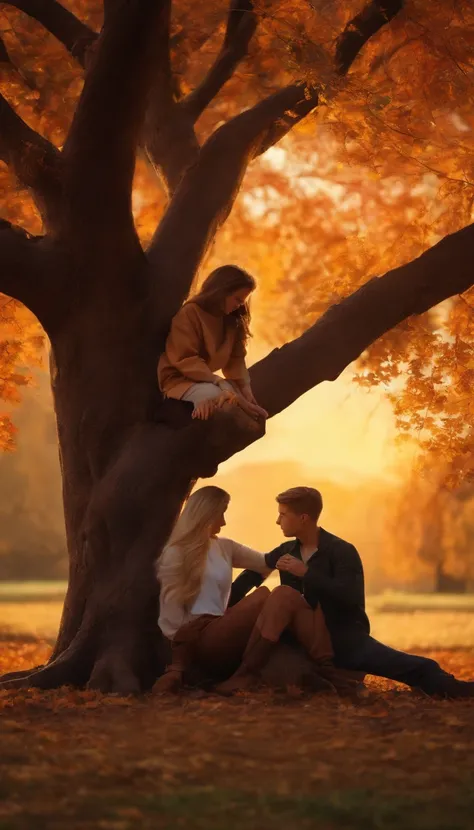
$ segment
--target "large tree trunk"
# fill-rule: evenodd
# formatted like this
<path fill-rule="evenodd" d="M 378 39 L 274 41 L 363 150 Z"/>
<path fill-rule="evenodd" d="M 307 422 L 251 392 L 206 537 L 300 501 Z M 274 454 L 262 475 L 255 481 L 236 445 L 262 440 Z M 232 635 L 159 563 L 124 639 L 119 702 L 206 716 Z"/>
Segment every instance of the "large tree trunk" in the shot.
<path fill-rule="evenodd" d="M 52 378 L 58 427 L 70 569 L 70 578 L 59 635 L 51 660 L 44 668 L 3 679 L 2 688 L 21 686 L 53 687 L 67 683 L 93 686 L 109 692 L 132 693 L 149 688 L 161 666 L 154 565 L 188 491 L 197 478 L 213 475 L 219 463 L 264 435 L 264 424 L 250 419 L 238 408 L 219 412 L 207 423 L 193 421 L 185 403 L 160 401 L 155 369 L 172 316 L 187 295 L 204 252 L 229 213 L 248 164 L 318 105 L 317 88 L 296 82 L 228 121 L 200 148 L 193 129 L 196 120 L 244 56 L 257 21 L 250 0 L 231 0 L 222 52 L 196 92 L 178 102 L 173 94 L 169 42 L 170 0 L 111 0 L 104 4 L 105 20 L 66 143 L 61 152 L 31 130 L 0 95 L 0 156 L 32 191 L 47 234 L 37 240 L 0 221 L 1 290 L 25 303 L 41 320 L 52 344 Z M 334 379 L 372 342 L 391 327 L 472 285 L 473 225 L 448 238 L 414 262 L 369 283 L 330 311 L 301 337 L 259 362 L 250 372 L 256 398 L 273 416 L 321 381 Z M 172 200 L 147 252 L 142 250 L 134 226 L 131 203 L 134 166 L 138 144 L 143 144 L 167 183 Z M 335 46 L 335 73 L 339 77 L 346 72 L 366 41 L 400 11 L 402 0 L 373 0 L 349 23 Z M 27 3 L 24 10 L 38 16 L 78 59 L 86 63 L 86 44 L 96 40 L 68 11 L 47 19 L 40 14 L 44 4 Z"/>
<path fill-rule="evenodd" d="M 38 671 L 16 679 L 4 678 L 3 688 L 13 685 L 48 687 L 69 683 L 94 686 L 106 691 L 129 693 L 149 688 L 160 668 L 155 562 L 184 499 L 195 479 L 213 475 L 219 463 L 263 435 L 265 426 L 248 418 L 241 410 L 222 411 L 206 423 L 193 421 L 186 404 L 159 401 L 155 373 L 161 343 L 155 337 L 147 301 L 136 296 L 142 266 L 132 262 L 120 285 L 133 285 L 133 291 L 94 292 L 72 304 L 59 329 L 50 329 L 54 355 L 53 381 L 64 486 L 64 496 L 70 563 L 70 582 L 58 639 L 50 664 Z M 468 288 L 474 279 L 469 265 L 474 251 L 474 225 L 448 237 L 413 262 L 372 281 L 333 308 L 301 337 L 265 357 L 250 370 L 254 392 L 272 417 L 310 388 L 336 376 L 384 331 L 413 313 L 420 313 L 445 298 Z M 456 262 L 456 277 L 445 267 Z"/>
<path fill-rule="evenodd" d="M 108 653 L 115 672 L 126 649 L 138 656 L 137 642 L 146 654 L 140 661 L 153 667 L 147 640 L 131 629 L 141 627 L 140 608 L 134 610 L 137 619 L 125 635 L 113 608 L 130 615 L 131 609 L 126 607 L 132 596 L 143 604 L 143 592 L 133 585 L 133 575 L 125 573 L 126 550 L 130 543 L 130 530 L 126 539 L 126 519 L 131 520 L 131 510 L 114 509 L 113 481 L 106 476 L 137 426 L 149 422 L 155 373 L 155 349 L 144 306 L 132 291 L 101 297 L 94 293 L 85 304 L 79 305 L 53 341 L 53 366 L 52 384 L 57 418 L 68 548 L 70 563 L 69 584 L 59 635 L 53 655 L 53 663 L 65 653 L 69 654 L 73 671 L 73 681 L 81 684 L 88 681 L 94 666 L 104 653 Z M 137 550 L 130 570 L 146 573 L 150 597 L 153 593 L 152 562 L 149 556 L 147 562 Z M 110 513 L 100 513 L 93 505 L 99 489 L 105 499 L 106 481 L 111 492 Z M 131 596 L 127 599 L 125 586 L 128 582 Z M 101 619 L 101 609 L 106 608 L 106 620 Z M 64 677 L 72 679 L 69 666 Z M 134 688 L 137 681 L 127 681 Z"/>
<path fill-rule="evenodd" d="M 67 683 L 97 687 L 104 691 L 137 692 L 150 687 L 162 667 L 157 605 L 156 560 L 184 499 L 196 478 L 215 473 L 224 439 L 230 448 L 228 437 L 215 425 L 210 439 L 208 425 L 191 421 L 189 404 L 160 401 L 156 380 L 157 344 L 146 301 L 137 295 L 137 264 L 118 285 L 130 285 L 130 290 L 110 292 L 101 288 L 107 281 L 103 275 L 93 283 L 100 287 L 75 305 L 52 338 L 52 383 L 57 420 L 70 570 L 68 587 L 58 639 L 49 665 L 34 678 L 34 683 L 42 687 Z M 261 424 L 254 424 L 241 413 L 226 415 L 236 425 L 236 449 L 264 432 Z M 115 274 L 121 270 L 117 260 Z"/>

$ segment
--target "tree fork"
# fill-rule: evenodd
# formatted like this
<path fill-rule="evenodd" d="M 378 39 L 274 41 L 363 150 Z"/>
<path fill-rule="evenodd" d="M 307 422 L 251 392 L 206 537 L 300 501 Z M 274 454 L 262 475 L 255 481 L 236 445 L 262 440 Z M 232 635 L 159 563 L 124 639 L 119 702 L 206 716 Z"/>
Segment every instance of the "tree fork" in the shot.
<path fill-rule="evenodd" d="M 44 688 L 66 682 L 130 694 L 149 687 L 153 671 L 157 630 L 155 561 L 191 484 L 199 477 L 212 476 L 219 463 L 263 435 L 263 427 L 237 411 L 219 413 L 207 425 L 192 421 L 181 403 L 163 405 L 154 424 L 149 403 L 157 398 L 155 366 L 170 318 L 186 295 L 204 250 L 230 210 L 249 160 L 283 135 L 317 104 L 317 89 L 307 98 L 304 83 L 290 86 L 226 123 L 199 151 L 197 161 L 181 181 L 147 258 L 140 248 L 130 212 L 132 168 L 153 85 L 156 60 L 150 41 L 167 44 L 161 58 L 169 61 L 169 3 L 150 0 L 107 3 L 105 24 L 65 148 L 69 224 L 65 245 L 76 257 L 63 272 L 73 277 L 63 288 L 55 279 L 55 303 L 58 307 L 71 297 L 67 314 L 76 304 L 77 318 L 63 316 L 52 332 L 60 376 L 57 402 L 71 566 L 70 585 L 56 648 L 48 665 L 11 680 Z M 276 414 L 322 380 L 333 379 L 374 340 L 401 320 L 469 287 L 474 235 L 472 226 L 440 243 L 413 263 L 371 282 L 329 311 L 299 339 L 273 352 L 250 370 L 255 393 L 271 414 Z M 399 11 L 401 0 L 375 0 L 349 24 L 336 45 L 335 75 L 345 73 L 367 39 Z M 246 20 L 234 58 L 241 56 L 254 23 L 251 3 L 231 3 L 238 16 L 229 19 L 227 47 L 240 11 Z M 226 79 L 221 55 L 200 90 L 201 102 Z M 40 249 L 51 243 L 23 239 L 15 250 L 21 261 L 14 262 L 17 272 L 30 242 Z M 100 255 L 88 263 L 91 241 L 100 241 Z M 214 185 L 216 166 L 224 160 L 225 178 Z M 121 334 L 121 342 L 105 324 L 108 314 Z M 6 246 L 15 238 L 8 231 L 4 237 Z M 184 222 L 188 236 L 180 238 Z M 85 301 L 83 275 L 88 281 Z M 205 204 L 199 191 L 210 197 Z M 103 121 L 108 108 L 113 116 Z"/>
<path fill-rule="evenodd" d="M 133 664 L 135 646 L 119 644 L 122 638 L 136 645 L 145 630 L 152 631 L 153 598 L 156 590 L 153 565 L 193 480 L 214 474 L 218 464 L 264 434 L 262 426 L 238 411 L 218 413 L 209 423 L 194 422 L 187 414 L 178 430 L 165 423 L 144 423 L 133 428 L 119 453 L 91 492 L 85 521 L 74 528 L 74 541 L 85 560 L 76 562 L 76 578 L 82 566 L 88 577 L 84 587 L 85 605 L 80 620 L 63 619 L 63 632 L 69 628 L 71 638 L 46 668 L 20 679 L 23 686 L 70 681 L 94 682 L 109 690 L 146 688 L 146 679 Z M 470 264 L 474 250 L 474 224 L 448 237 L 410 263 L 371 281 L 323 315 L 321 319 L 298 339 L 273 352 L 249 370 L 256 393 L 271 415 L 282 410 L 306 391 L 326 379 L 334 379 L 361 351 L 386 331 L 410 315 L 419 313 L 457 293 L 466 291 L 474 282 Z M 151 636 L 144 651 L 152 655 Z M 72 580 L 70 603 L 76 586 Z M 80 643 L 85 651 L 80 658 Z M 185 405 L 176 403 L 181 412 Z M 163 406 L 161 418 L 166 420 Z"/>
<path fill-rule="evenodd" d="M 2 0 L 5 4 L 21 11 L 37 21 L 56 38 L 83 67 L 85 66 L 89 49 L 97 39 L 97 34 L 60 3 L 55 0 Z"/>
<path fill-rule="evenodd" d="M 143 685 L 136 669 L 130 665 L 133 649 L 128 646 L 128 658 L 118 642 L 126 629 L 135 644 L 148 623 L 144 620 L 152 607 L 155 587 L 153 564 L 193 479 L 213 475 L 219 463 L 262 435 L 263 427 L 239 412 L 224 412 L 205 423 L 191 421 L 189 414 L 178 430 L 164 423 L 140 425 L 133 430 L 120 453 L 94 488 L 80 538 L 86 560 L 87 584 L 96 588 L 86 592 L 86 605 L 72 640 L 50 665 L 21 681 L 24 685 L 64 680 L 68 673 L 64 668 L 66 656 L 74 653 L 68 668 L 70 682 L 87 668 L 78 657 L 78 641 L 87 619 L 87 632 L 102 628 L 103 636 L 89 643 L 85 651 L 91 673 L 96 662 L 100 665 L 92 675 L 94 684 L 131 689 Z M 466 291 L 474 282 L 470 264 L 474 250 L 474 224 L 447 237 L 412 262 L 368 283 L 352 295 L 331 309 L 301 337 L 274 352 L 250 369 L 253 387 L 264 405 L 273 415 L 289 405 L 308 389 L 327 379 L 333 379 L 372 342 L 387 330 L 412 314 L 420 313 L 454 294 Z M 62 630 L 69 624 L 65 618 Z"/>

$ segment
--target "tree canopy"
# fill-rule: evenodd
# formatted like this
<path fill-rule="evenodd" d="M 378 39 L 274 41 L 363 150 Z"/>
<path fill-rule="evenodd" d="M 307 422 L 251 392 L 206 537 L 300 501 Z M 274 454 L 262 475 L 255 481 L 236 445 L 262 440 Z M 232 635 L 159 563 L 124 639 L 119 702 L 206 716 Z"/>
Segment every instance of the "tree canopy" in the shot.
<path fill-rule="evenodd" d="M 304 78 L 308 97 L 317 83 L 320 106 L 279 143 L 279 150 L 262 155 L 251 165 L 233 213 L 212 252 L 211 263 L 233 258 L 255 271 L 260 279 L 262 301 L 268 314 L 264 332 L 273 344 L 299 334 L 335 301 L 350 294 L 370 277 L 409 261 L 446 234 L 459 229 L 471 221 L 473 194 L 473 114 L 474 12 L 468 0 L 449 5 L 432 0 L 414 0 L 366 45 L 346 78 L 339 73 L 349 52 L 334 65 L 333 56 L 341 30 L 364 6 L 353 0 L 325 3 L 302 0 L 253 3 L 241 3 L 241 20 L 226 30 L 226 3 L 214 2 L 198 7 L 190 0 L 173 3 L 171 42 L 173 98 L 193 110 L 197 136 L 202 141 L 223 121 L 286 85 Z M 416 435 L 429 448 L 440 452 L 464 474 L 474 447 L 472 383 L 474 378 L 473 291 L 420 316 L 409 318 L 369 347 L 358 362 L 358 381 L 365 385 L 382 384 L 392 396 L 399 429 Z M 2 94 L 26 122 L 55 146 L 62 148 L 82 86 L 83 67 L 90 59 L 103 16 L 100 0 L 70 0 L 65 6 L 75 17 L 54 2 L 24 1 L 3 4 L 1 22 L 0 73 Z M 30 315 L 9 300 L 0 306 L 2 385 L 0 396 L 10 401 L 24 380 L 24 370 L 41 338 Z M 135 175 L 134 210 L 141 240 L 150 239 L 173 186 L 173 171 L 160 189 L 144 152 L 140 155 Z M 30 194 L 14 175 L 4 140 L 0 184 L 7 196 L 2 211 L 4 218 L 37 234 L 42 224 Z M 12 426 L 9 414 L 2 414 L 1 446 L 12 447 Z M 25 135 L 24 166 L 39 149 Z M 282 137 L 299 117 L 290 111 L 280 123 Z"/>
<path fill-rule="evenodd" d="M 415 7 L 397 0 L 307 6 L 232 0 L 201 43 L 204 15 L 195 29 L 190 6 L 165 0 L 105 0 L 101 35 L 54 0 L 18 0 L 5 4 L 35 20 L 61 44 L 68 68 L 71 59 L 86 69 L 84 86 L 74 65 L 64 97 L 71 101 L 72 119 L 47 120 L 44 106 L 30 122 L 28 98 L 48 97 L 51 83 L 31 94 L 33 80 L 21 78 L 21 93 L 13 100 L 10 85 L 0 99 L 0 156 L 34 200 L 36 231 L 4 218 L 0 227 L 1 289 L 36 314 L 51 342 L 51 372 L 61 464 L 70 576 L 58 639 L 49 665 L 3 682 L 48 688 L 65 682 L 129 694 L 149 687 L 165 659 L 157 627 L 155 563 L 184 499 L 198 478 L 213 476 L 220 463 L 264 435 L 265 425 L 234 408 L 220 410 L 206 423 L 193 419 L 183 403 L 163 400 L 156 383 L 156 367 L 173 316 L 189 294 L 205 256 L 229 258 L 239 216 L 252 217 L 258 234 L 268 225 L 267 201 L 248 191 L 247 170 L 277 169 L 278 143 L 287 138 L 288 193 L 308 186 L 308 174 L 302 171 L 307 137 L 318 133 L 317 154 L 327 158 L 342 139 L 337 130 L 339 100 L 344 101 L 348 116 L 366 106 L 378 65 L 398 54 L 384 33 L 399 18 L 408 26 Z M 379 277 L 370 272 L 343 287 L 346 266 L 334 268 L 329 307 L 300 334 L 250 367 L 250 378 L 256 397 L 272 418 L 320 382 L 335 380 L 355 359 L 373 360 L 368 349 L 388 332 L 473 286 L 474 224 L 467 224 Z M 357 156 L 353 129 L 344 125 L 344 150 L 356 154 L 346 162 L 366 178 L 367 170 Z M 315 232 L 293 236 L 300 258 L 309 257 Z M 228 218 L 243 184 L 241 204 L 222 236 L 222 251 L 211 245 Z M 336 216 L 348 209 L 334 199 L 336 182 L 327 187 Z M 6 49 L 6 78 L 19 75 Z M 425 354 L 420 378 L 429 370 L 432 354 Z M 285 225 L 279 206 L 273 221 Z M 53 96 L 53 112 L 61 109 L 60 99 Z M 19 197 L 19 209 L 28 212 L 26 201 Z M 281 294 L 278 279 L 268 286 Z M 161 186 L 150 182 L 156 172 Z"/>

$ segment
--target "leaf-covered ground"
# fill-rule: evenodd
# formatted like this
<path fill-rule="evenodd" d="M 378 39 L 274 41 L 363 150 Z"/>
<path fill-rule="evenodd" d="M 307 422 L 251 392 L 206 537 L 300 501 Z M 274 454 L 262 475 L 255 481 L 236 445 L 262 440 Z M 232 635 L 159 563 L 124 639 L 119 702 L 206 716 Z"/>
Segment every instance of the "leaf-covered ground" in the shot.
<path fill-rule="evenodd" d="M 0 830 L 63 830 L 155 828 L 185 828 L 189 830 L 284 830 L 295 828 L 386 830 L 467 830 L 474 827 L 474 701 L 448 703 L 419 697 L 387 681 L 370 680 L 371 700 L 354 704 L 325 696 L 308 697 L 262 691 L 226 700 L 216 696 L 126 699 L 64 689 L 48 693 L 30 691 L 0 692 Z M 36 664 L 46 658 L 49 646 L 12 641 L 0 643 L 0 672 Z M 474 677 L 474 650 L 430 652 L 459 677 Z"/>

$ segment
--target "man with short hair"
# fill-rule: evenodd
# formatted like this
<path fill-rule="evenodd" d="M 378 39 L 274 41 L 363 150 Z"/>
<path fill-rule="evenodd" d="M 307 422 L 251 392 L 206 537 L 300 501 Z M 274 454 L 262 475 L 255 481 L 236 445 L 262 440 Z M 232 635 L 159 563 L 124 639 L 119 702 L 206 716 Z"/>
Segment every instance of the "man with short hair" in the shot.
<path fill-rule="evenodd" d="M 278 495 L 278 523 L 284 535 L 291 538 L 265 556 L 269 569 L 278 568 L 282 585 L 291 587 L 303 597 L 309 608 L 322 610 L 332 641 L 336 665 L 342 668 L 388 678 L 422 690 L 428 695 L 449 698 L 474 697 L 474 682 L 461 681 L 444 671 L 435 660 L 398 651 L 379 642 L 370 636 L 370 624 L 365 609 L 364 573 L 360 556 L 353 545 L 326 531 L 318 524 L 323 505 L 321 493 L 312 487 L 294 487 Z M 263 580 L 261 576 L 245 570 L 234 582 L 232 600 Z M 265 605 L 261 614 L 269 613 L 270 606 Z M 239 672 L 245 676 L 245 665 Z"/>

